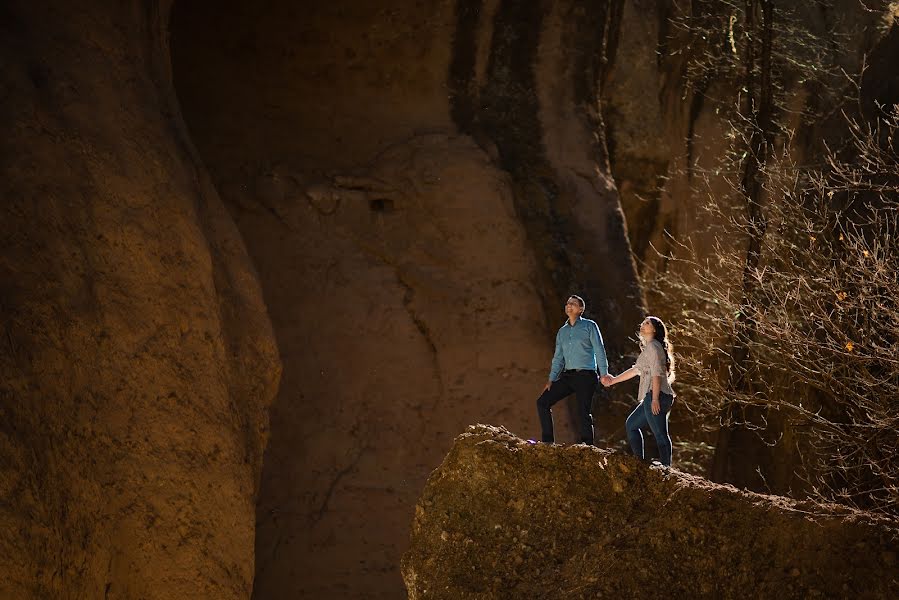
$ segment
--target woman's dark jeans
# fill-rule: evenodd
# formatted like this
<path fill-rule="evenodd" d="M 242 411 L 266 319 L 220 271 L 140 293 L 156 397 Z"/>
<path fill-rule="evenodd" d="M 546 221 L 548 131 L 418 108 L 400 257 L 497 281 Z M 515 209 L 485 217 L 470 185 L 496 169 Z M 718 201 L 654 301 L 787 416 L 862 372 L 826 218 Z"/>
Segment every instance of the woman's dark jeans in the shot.
<path fill-rule="evenodd" d="M 672 444 L 668 429 L 668 420 L 673 400 L 671 395 L 663 392 L 659 394 L 660 411 L 658 415 L 653 415 L 651 410 L 652 392 L 650 391 L 628 417 L 626 421 L 626 432 L 634 455 L 643 460 L 644 456 L 644 441 L 641 429 L 648 427 L 652 432 L 659 450 L 661 462 L 667 466 L 671 466 L 672 456 Z"/>

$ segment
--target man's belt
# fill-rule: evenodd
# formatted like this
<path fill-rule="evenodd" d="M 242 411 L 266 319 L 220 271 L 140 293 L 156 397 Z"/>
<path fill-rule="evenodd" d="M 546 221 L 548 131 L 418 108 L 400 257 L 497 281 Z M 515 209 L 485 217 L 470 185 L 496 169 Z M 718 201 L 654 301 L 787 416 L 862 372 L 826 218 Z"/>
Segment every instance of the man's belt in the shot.
<path fill-rule="evenodd" d="M 563 371 L 563 374 L 587 373 L 591 373 L 595 374 L 598 372 L 594 369 L 569 369 Z"/>

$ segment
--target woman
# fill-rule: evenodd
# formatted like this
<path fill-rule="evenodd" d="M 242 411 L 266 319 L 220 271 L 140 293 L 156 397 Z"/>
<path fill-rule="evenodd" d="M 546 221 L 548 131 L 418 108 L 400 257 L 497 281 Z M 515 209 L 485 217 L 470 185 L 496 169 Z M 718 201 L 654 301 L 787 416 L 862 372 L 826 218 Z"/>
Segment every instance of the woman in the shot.
<path fill-rule="evenodd" d="M 639 375 L 640 383 L 637 397 L 639 404 L 626 420 L 626 431 L 633 453 L 642 460 L 644 456 L 644 443 L 641 429 L 648 426 L 656 439 L 661 462 L 670 467 L 672 458 L 672 445 L 668 430 L 668 416 L 675 396 L 671 386 L 674 379 L 674 363 L 666 328 L 662 321 L 656 317 L 648 316 L 641 324 L 639 332 L 641 352 L 634 366 L 615 377 L 607 376 L 601 381 L 606 388 Z"/>

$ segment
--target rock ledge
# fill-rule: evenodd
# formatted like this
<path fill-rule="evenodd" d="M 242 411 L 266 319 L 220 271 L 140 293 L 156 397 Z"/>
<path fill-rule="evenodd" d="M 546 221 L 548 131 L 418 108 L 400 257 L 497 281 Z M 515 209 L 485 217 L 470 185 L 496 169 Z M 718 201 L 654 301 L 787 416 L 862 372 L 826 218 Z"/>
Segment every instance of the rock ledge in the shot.
<path fill-rule="evenodd" d="M 416 508 L 410 547 L 401 565 L 410 600 L 429 598 L 562 598 L 633 597 L 647 592 L 676 597 L 840 597 L 873 598 L 899 597 L 898 540 L 896 524 L 846 507 L 814 504 L 747 492 L 659 466 L 648 466 L 631 457 L 596 448 L 535 444 L 517 438 L 504 429 L 476 424 L 459 436 L 441 466 L 431 474 Z"/>

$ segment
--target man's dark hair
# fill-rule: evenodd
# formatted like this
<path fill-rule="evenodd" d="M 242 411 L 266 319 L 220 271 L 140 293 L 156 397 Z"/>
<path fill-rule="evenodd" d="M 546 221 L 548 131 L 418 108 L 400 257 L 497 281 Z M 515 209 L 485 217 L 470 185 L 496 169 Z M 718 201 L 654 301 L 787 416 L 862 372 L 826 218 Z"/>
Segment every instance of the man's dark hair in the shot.
<path fill-rule="evenodd" d="M 577 295 L 572 295 L 568 297 L 570 298 L 568 299 L 576 299 L 579 303 L 581 308 L 585 310 L 586 306 L 584 299 Z"/>

